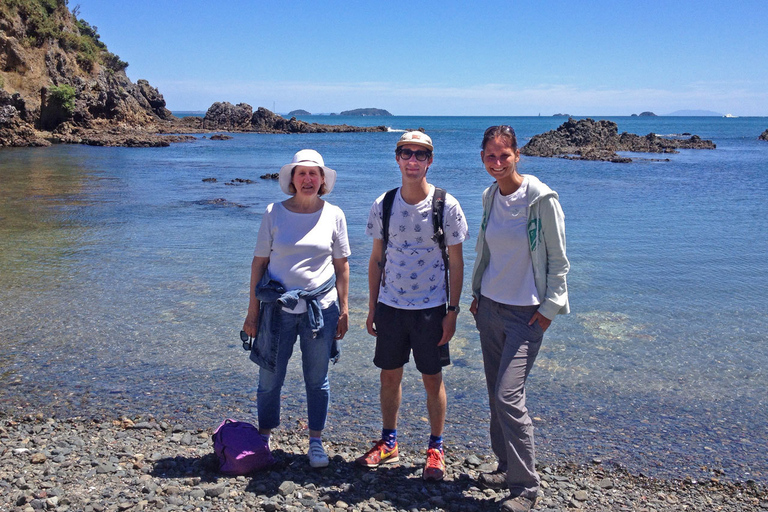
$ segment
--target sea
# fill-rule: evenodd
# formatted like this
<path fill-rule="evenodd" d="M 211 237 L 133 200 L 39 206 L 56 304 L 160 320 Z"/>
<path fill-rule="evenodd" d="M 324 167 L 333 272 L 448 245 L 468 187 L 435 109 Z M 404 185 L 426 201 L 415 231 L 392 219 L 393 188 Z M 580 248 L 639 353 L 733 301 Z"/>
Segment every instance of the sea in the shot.
<path fill-rule="evenodd" d="M 366 333 L 367 267 L 372 241 L 364 234 L 370 204 L 401 181 L 394 154 L 395 142 L 404 130 L 424 128 L 437 148 L 427 180 L 454 195 L 463 207 L 472 235 L 464 244 L 465 276 L 457 334 L 451 342 L 452 365 L 444 373 L 449 398 L 445 443 L 489 455 L 487 400 L 478 335 L 471 313 L 469 285 L 481 212 L 481 193 L 491 182 L 480 161 L 482 132 L 490 125 L 512 124 L 522 146 L 534 135 L 559 127 L 564 117 L 372 117 L 308 116 L 303 120 L 328 124 L 387 125 L 388 133 L 232 134 L 232 140 L 210 140 L 210 134 L 164 148 L 115 148 L 72 145 L 0 149 L 0 412 L 10 415 L 42 414 L 60 417 L 154 417 L 202 428 L 214 427 L 226 417 L 255 422 L 257 368 L 242 349 L 239 334 L 247 308 L 250 265 L 262 214 L 269 203 L 286 199 L 275 180 L 262 178 L 289 162 L 297 149 L 315 148 L 338 173 L 336 188 L 325 198 L 345 211 L 351 246 L 350 329 L 343 341 L 341 360 L 330 369 L 332 400 L 326 436 L 366 444 L 380 429 L 378 370 L 372 364 L 374 339 Z M 768 126 L 768 118 L 666 117 L 594 117 L 616 121 L 621 132 L 679 137 L 695 134 L 717 143 L 715 150 L 682 150 L 676 154 L 629 154 L 632 164 L 521 157 L 520 172 L 534 174 L 558 192 L 566 218 L 571 315 L 557 317 L 548 331 L 526 388 L 540 462 L 609 463 L 653 477 L 768 482 L 768 143 L 757 139 Z M 424 390 L 411 362 L 406 367 L 399 431 L 404 448 L 422 449 L 428 435 Z M 284 427 L 295 428 L 307 420 L 299 357 L 293 357 L 284 389 Z"/>

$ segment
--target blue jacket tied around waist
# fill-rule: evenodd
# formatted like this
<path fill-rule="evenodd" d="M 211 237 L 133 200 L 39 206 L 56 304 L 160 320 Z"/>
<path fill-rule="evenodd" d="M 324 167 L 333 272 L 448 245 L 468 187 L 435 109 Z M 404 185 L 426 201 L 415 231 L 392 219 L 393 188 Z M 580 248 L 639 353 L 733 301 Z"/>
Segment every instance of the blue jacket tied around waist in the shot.
<path fill-rule="evenodd" d="M 264 369 L 275 372 L 277 354 L 281 333 L 281 327 L 280 316 L 283 308 L 292 309 L 298 304 L 299 299 L 304 299 L 307 303 L 307 313 L 311 329 L 315 334 L 323 328 L 324 324 L 323 316 L 319 298 L 331 291 L 335 287 L 336 279 L 335 274 L 319 287 L 311 291 L 301 290 L 288 290 L 278 281 L 270 278 L 268 272 L 265 272 L 255 291 L 256 297 L 260 302 L 259 323 L 257 337 L 251 348 L 250 359 Z M 338 360 L 340 355 L 338 340 L 334 339 L 331 349 L 330 358 L 335 364 Z"/>

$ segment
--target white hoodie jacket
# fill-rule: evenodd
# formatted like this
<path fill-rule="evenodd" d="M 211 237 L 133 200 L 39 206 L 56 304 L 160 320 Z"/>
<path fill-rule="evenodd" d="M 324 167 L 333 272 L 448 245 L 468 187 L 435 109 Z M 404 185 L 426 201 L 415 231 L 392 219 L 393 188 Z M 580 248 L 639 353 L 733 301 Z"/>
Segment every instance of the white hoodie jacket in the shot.
<path fill-rule="evenodd" d="M 533 266 L 534 280 L 541 303 L 538 310 L 542 315 L 551 320 L 558 314 L 566 314 L 570 312 L 567 290 L 566 276 L 570 267 L 566 254 L 566 246 L 564 216 L 557 194 L 533 175 L 525 175 L 528 179 L 528 190 L 529 212 L 527 221 L 529 245 Z M 472 277 L 472 294 L 479 299 L 481 292 L 482 277 L 490 258 L 490 251 L 485 241 L 485 232 L 492 205 L 499 184 L 495 182 L 483 192 L 483 216 L 476 246 L 477 255 Z"/>

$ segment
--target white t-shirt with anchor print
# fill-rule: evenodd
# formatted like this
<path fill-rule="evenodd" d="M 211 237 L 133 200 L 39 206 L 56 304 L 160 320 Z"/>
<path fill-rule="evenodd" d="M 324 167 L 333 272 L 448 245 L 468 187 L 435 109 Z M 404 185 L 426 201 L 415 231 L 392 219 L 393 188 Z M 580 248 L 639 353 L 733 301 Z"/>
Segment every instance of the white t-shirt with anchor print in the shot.
<path fill-rule="evenodd" d="M 434 186 L 430 185 L 429 195 L 416 205 L 406 204 L 398 190 L 395 196 L 389 227 L 389 240 L 386 252 L 385 278 L 380 286 L 378 301 L 396 308 L 417 310 L 435 307 L 446 303 L 445 266 L 439 246 L 432 238 L 434 233 L 432 222 L 432 205 Z M 461 206 L 452 195 L 446 194 L 443 219 L 446 245 L 451 246 L 461 243 L 468 237 L 468 227 Z M 367 235 L 377 239 L 383 239 L 382 204 L 384 197 L 383 193 L 371 207 L 366 231 Z"/>

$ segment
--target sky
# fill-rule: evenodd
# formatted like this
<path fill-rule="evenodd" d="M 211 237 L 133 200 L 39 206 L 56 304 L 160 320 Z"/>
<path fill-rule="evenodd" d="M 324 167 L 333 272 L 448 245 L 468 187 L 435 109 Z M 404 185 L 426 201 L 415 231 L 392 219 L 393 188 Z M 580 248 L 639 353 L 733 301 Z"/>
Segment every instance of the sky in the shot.
<path fill-rule="evenodd" d="M 172 111 L 206 110 L 215 102 L 243 103 L 284 113 L 300 108 L 313 113 L 329 113 L 358 108 L 383 108 L 395 115 L 518 116 L 557 114 L 618 116 L 649 111 L 662 115 L 681 110 L 706 110 L 740 116 L 768 116 L 768 58 L 765 52 L 768 0 L 752 0 L 683 2 L 675 0 L 625 1 L 621 0 L 575 1 L 449 0 L 390 1 L 284 0 L 270 1 L 70 0 L 69 7 L 98 30 L 103 43 L 130 65 L 126 71 L 131 80 L 146 79 L 161 92 Z"/>

